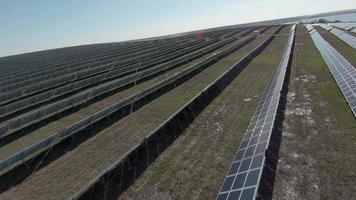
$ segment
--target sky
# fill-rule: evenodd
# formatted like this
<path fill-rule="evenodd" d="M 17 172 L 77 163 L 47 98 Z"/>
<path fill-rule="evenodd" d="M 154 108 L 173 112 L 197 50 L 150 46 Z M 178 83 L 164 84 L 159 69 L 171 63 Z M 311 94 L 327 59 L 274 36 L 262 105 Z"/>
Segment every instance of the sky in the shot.
<path fill-rule="evenodd" d="M 165 0 L 0 0 L 0 57 L 9 55 L 54 48 L 87 44 L 119 41 L 157 36 L 189 31 L 206 28 L 287 17 L 356 8 L 356 0 L 296 0 L 292 1 L 282 0 Z"/>

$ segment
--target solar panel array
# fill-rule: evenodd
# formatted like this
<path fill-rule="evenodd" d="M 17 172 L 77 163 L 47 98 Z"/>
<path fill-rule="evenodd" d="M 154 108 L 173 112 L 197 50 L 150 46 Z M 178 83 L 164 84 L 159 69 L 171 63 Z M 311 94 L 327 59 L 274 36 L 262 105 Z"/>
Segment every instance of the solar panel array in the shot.
<path fill-rule="evenodd" d="M 306 27 L 309 33 L 310 32 L 315 32 L 316 31 L 313 27 L 312 25 L 308 24 L 307 23 Z"/>
<path fill-rule="evenodd" d="M 192 59 L 217 49 L 238 39 L 238 37 L 234 36 L 217 42 L 212 45 L 203 48 L 191 53 L 185 54 L 178 58 L 162 64 L 155 66 L 143 71 L 130 75 L 96 87 L 92 89 L 56 102 L 44 107 L 22 115 L 0 124 L 0 137 L 6 135 L 45 117 L 48 117 L 66 109 L 77 106 L 90 100 L 96 97 L 112 91 L 116 89 L 145 78 L 178 65 L 186 62 Z M 60 87 L 54 90 L 49 91 L 5 106 L 0 109 L 0 116 L 9 112 L 13 112 L 21 106 L 27 107 L 35 103 L 37 103 L 49 98 L 56 97 L 61 93 L 65 93 L 91 84 L 99 81 L 114 73 L 119 73 L 117 72 L 109 72 L 111 73 L 104 74 L 90 78 Z M 5 95 L 6 101 L 9 96 Z"/>
<path fill-rule="evenodd" d="M 263 169 L 266 164 L 266 152 L 270 145 L 270 140 L 276 117 L 276 115 L 280 99 L 285 77 L 293 46 L 295 35 L 295 24 L 291 30 L 287 45 L 286 46 L 282 58 L 273 74 L 261 99 L 245 134 L 228 173 L 221 187 L 221 188 L 216 200 L 250 200 L 254 199 L 259 195 L 258 190 L 261 182 Z"/>
<path fill-rule="evenodd" d="M 211 93 L 219 93 L 226 88 L 236 75 L 236 70 L 242 67 L 246 61 L 258 56 L 259 52 L 265 48 L 268 45 L 272 38 L 272 36 L 270 36 L 248 53 L 230 67 L 224 73 L 219 76 L 193 98 L 172 115 L 155 129 L 123 156 L 114 163 L 104 170 L 103 170 L 101 174 L 96 177 L 85 186 L 78 192 L 68 199 L 89 199 L 88 196 L 92 197 L 92 191 L 95 191 L 95 194 L 100 194 L 103 189 L 104 189 L 101 184 L 104 180 L 111 183 L 115 182 L 114 177 L 119 170 L 119 173 L 127 174 L 130 173 L 122 169 L 122 165 L 129 160 L 131 160 L 131 156 L 135 154 L 140 148 L 147 149 L 144 146 L 148 144 L 148 141 L 153 142 L 158 138 L 162 138 L 162 136 L 157 136 L 157 134 L 171 134 L 171 131 L 166 129 L 167 127 L 171 127 L 171 124 L 180 123 L 176 121 L 177 119 L 181 120 L 190 115 L 192 109 L 194 110 L 196 106 L 201 106 L 201 100 L 207 97 L 211 100 L 215 98 L 215 95 L 212 96 Z M 130 162 L 131 169 L 137 168 L 137 160 L 141 160 L 143 158 L 137 158 L 136 156 L 136 161 Z M 275 34 L 279 33 L 279 32 L 284 26 L 280 26 L 274 33 Z M 104 198 L 100 195 L 90 199 L 101 199 Z M 104 188 L 109 187 L 108 184 L 105 184 Z M 209 104 L 204 104 L 203 108 L 208 105 Z M 119 186 L 114 189 L 118 190 Z M 120 184 L 116 182 L 115 185 Z M 141 153 L 144 155 L 147 153 Z M 103 192 L 106 193 L 107 191 Z"/>
<path fill-rule="evenodd" d="M 84 64 L 95 63 L 100 60 L 100 61 L 107 58 L 117 57 L 131 54 L 136 52 L 148 49 L 152 49 L 155 45 L 159 45 L 174 42 L 174 38 L 151 41 L 133 42 L 111 43 L 103 44 L 87 45 L 76 47 L 70 47 L 64 48 L 30 53 L 6 57 L 0 58 L 0 72 L 1 70 L 0 79 L 1 81 L 7 77 L 11 77 L 13 75 L 22 75 L 41 71 L 64 66 L 71 67 Z M 188 38 L 181 37 L 177 40 L 184 40 Z"/>
<path fill-rule="evenodd" d="M 36 76 L 39 74 L 47 74 L 59 71 L 57 68 L 67 69 L 79 66 L 87 65 L 96 66 L 110 62 L 125 60 L 124 58 L 132 58 L 144 56 L 158 50 L 165 52 L 166 47 L 184 42 L 198 40 L 193 34 L 185 34 L 169 37 L 152 39 L 148 39 L 144 41 L 135 41 L 114 43 L 110 43 L 90 45 L 86 45 L 75 47 L 70 47 L 43 51 L 24 54 L 11 56 L 0 58 L 0 82 L 7 81 L 13 82 L 16 79 L 23 82 L 22 76 L 27 75 L 31 78 Z M 227 29 L 225 30 L 208 31 L 204 32 L 204 40 L 207 39 L 207 40 L 219 37 L 224 37 L 229 34 L 237 31 L 235 30 Z M 2 86 L 5 84 L 0 84 Z"/>
<path fill-rule="evenodd" d="M 219 60 L 227 54 L 232 52 L 251 41 L 256 37 L 256 34 L 251 35 L 251 36 L 241 40 L 238 44 L 219 51 L 211 55 L 207 58 L 195 64 L 179 73 L 165 79 L 137 93 L 127 97 L 77 122 L 49 136 L 5 159 L 0 161 L 0 171 L 7 168 L 15 163 L 20 164 L 19 161 L 26 160 L 29 156 L 33 156 L 34 153 L 40 153 L 37 151 L 42 151 L 46 150 L 52 146 L 56 144 L 65 138 L 103 118 L 124 107 L 124 106 L 132 104 L 136 100 L 142 98 L 147 95 L 161 88 L 166 85 L 174 82 L 174 81 L 186 76 L 202 68 L 210 63 L 215 60 Z M 230 39 L 224 40 L 217 44 L 225 44 L 231 41 L 231 37 Z"/>
<path fill-rule="evenodd" d="M 11 98 L 17 98 L 22 97 L 19 95 L 28 95 L 42 88 L 44 89 L 65 83 L 83 79 L 95 75 L 101 74 L 105 72 L 114 72 L 120 69 L 124 68 L 133 70 L 137 66 L 144 66 L 156 64 L 164 58 L 164 60 L 168 60 L 192 51 L 201 48 L 218 41 L 217 37 L 207 41 L 181 41 L 177 43 L 170 44 L 158 45 L 158 50 L 148 49 L 140 51 L 137 56 L 137 52 L 128 55 L 107 59 L 100 58 L 100 61 L 88 64 L 80 64 L 71 67 L 65 66 L 60 66 L 47 69 L 43 69 L 39 71 L 33 71 L 29 73 L 19 74 L 15 77 L 5 77 L 4 80 L 0 80 L 0 94 L 0 104 L 4 101 L 11 100 Z"/>
<path fill-rule="evenodd" d="M 330 25 L 343 29 L 349 31 L 356 33 L 356 23 L 331 23 Z"/>
<path fill-rule="evenodd" d="M 320 24 L 320 26 L 328 31 L 340 39 L 353 48 L 356 49 L 356 37 L 353 36 L 337 28 L 335 28 L 325 24 Z"/>
<path fill-rule="evenodd" d="M 226 29 L 222 31 L 202 32 L 203 36 L 196 37 L 195 34 L 190 34 L 182 38 L 178 36 L 171 40 L 161 44 L 160 41 L 144 44 L 151 46 L 145 50 L 140 49 L 132 52 L 128 55 L 128 59 L 119 59 L 112 63 L 105 64 L 111 51 L 105 52 L 98 57 L 98 62 L 70 60 L 64 64 L 61 59 L 57 61 L 57 56 L 46 61 L 59 63 L 40 65 L 42 61 L 34 57 L 34 62 L 39 64 L 39 68 L 23 67 L 20 57 L 13 71 L 7 70 L 5 65 L 14 62 L 8 58 L 0 58 L 0 69 L 9 73 L 4 74 L 0 73 L 0 148 L 9 150 L 1 151 L 0 160 L 0 193 L 29 176 L 47 161 L 52 162 L 50 155 L 65 155 L 62 149 L 72 145 L 67 143 L 67 141 L 83 142 L 82 135 L 87 139 L 102 131 L 91 127 L 97 127 L 96 122 L 100 121 L 99 127 L 108 122 L 113 122 L 112 117 L 114 113 L 120 119 L 147 104 L 151 101 L 172 90 L 179 85 L 193 79 L 206 68 L 255 39 L 259 34 L 252 31 L 258 29 L 264 31 L 274 26 L 265 27 L 254 27 Z M 83 134 L 75 134 L 83 130 L 90 130 L 93 135 Z M 121 95 L 123 90 L 129 92 Z M 73 66 L 67 63 L 78 63 Z M 149 54 L 144 54 L 150 48 Z M 129 65 L 124 65 L 125 61 Z"/>
<path fill-rule="evenodd" d="M 2 93 L 23 87 L 41 82 L 47 81 L 47 82 L 51 79 L 55 79 L 58 77 L 67 76 L 83 70 L 87 71 L 90 70 L 97 73 L 106 70 L 114 69 L 119 68 L 130 65 L 131 66 L 137 62 L 142 62 L 157 56 L 157 55 L 168 54 L 183 48 L 186 47 L 195 47 L 201 45 L 205 43 L 200 41 L 194 42 L 186 41 L 184 42 L 178 41 L 171 44 L 169 43 L 161 45 L 157 45 L 157 48 L 153 49 L 146 49 L 140 52 L 122 56 L 118 57 L 105 58 L 101 58 L 100 61 L 97 61 L 90 64 L 80 64 L 69 68 L 66 66 L 62 66 L 41 71 L 28 73 L 27 75 L 17 76 L 17 78 L 8 79 L 4 79 L 0 81 L 0 93 Z M 65 81 L 73 80 L 76 76 L 72 77 L 72 79 L 67 78 Z"/>
<path fill-rule="evenodd" d="M 163 58 L 160 57 L 152 59 L 146 61 L 140 62 L 140 66 L 135 67 L 132 65 L 125 67 L 118 67 L 116 68 L 112 65 L 101 65 L 101 66 L 85 70 L 54 78 L 47 77 L 47 81 L 44 81 L 16 89 L 0 94 L 0 104 L 15 100 L 39 91 L 59 85 L 56 89 L 47 91 L 16 101 L 5 106 L 0 107 L 0 117 L 16 111 L 48 100 L 81 88 L 86 87 L 98 82 L 103 82 L 107 80 L 110 80 L 124 74 L 135 72 L 146 68 L 156 62 L 160 62 Z M 186 46 L 169 54 L 166 54 L 164 60 L 177 57 L 177 55 L 183 55 L 216 42 L 216 40 L 212 40 L 207 43 L 205 42 L 191 46 Z M 64 82 L 69 84 L 61 86 Z M 78 79 L 78 81 L 74 81 L 74 79 Z"/>
<path fill-rule="evenodd" d="M 180 35 L 175 35 L 142 40 L 119 42 L 107 43 L 69 47 L 22 54 L 20 55 L 9 56 L 0 58 L 0 79 L 6 76 L 33 71 L 38 71 L 41 69 L 47 69 L 65 65 L 65 66 L 70 67 L 82 64 L 95 62 L 109 57 L 127 55 L 134 53 L 143 52 L 140 50 L 149 48 L 152 49 L 160 45 L 175 42 L 179 40 L 183 41 L 192 39 L 193 34 L 184 34 Z M 232 29 L 226 29 L 224 30 L 210 30 L 204 31 L 204 37 L 206 38 L 223 36 L 223 34 L 230 33 Z"/>
<path fill-rule="evenodd" d="M 356 69 L 339 53 L 326 41 L 322 37 L 318 32 L 312 31 L 314 32 L 309 32 L 317 48 L 321 54 L 324 60 L 342 92 L 352 111 L 356 118 Z M 308 24 L 307 27 L 309 29 L 312 27 Z"/>

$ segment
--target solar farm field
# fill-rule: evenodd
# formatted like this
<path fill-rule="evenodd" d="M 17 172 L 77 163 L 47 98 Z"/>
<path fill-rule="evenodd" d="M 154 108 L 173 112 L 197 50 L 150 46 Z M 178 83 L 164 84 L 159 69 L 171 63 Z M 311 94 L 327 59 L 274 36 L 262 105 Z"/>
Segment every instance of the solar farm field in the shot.
<path fill-rule="evenodd" d="M 170 36 L 133 41 L 77 46 L 16 55 L 0 58 L 0 199 L 216 199 L 220 200 L 233 199 L 351 199 L 356 196 L 356 158 L 353 154 L 356 144 L 356 75 L 355 24 L 282 24 L 211 29 Z"/>

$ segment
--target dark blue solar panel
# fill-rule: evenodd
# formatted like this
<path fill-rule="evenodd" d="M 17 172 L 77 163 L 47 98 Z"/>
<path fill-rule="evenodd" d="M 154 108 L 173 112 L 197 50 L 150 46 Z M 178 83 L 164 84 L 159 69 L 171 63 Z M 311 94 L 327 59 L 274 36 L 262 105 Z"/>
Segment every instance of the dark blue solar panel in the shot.
<path fill-rule="evenodd" d="M 252 186 L 256 185 L 259 177 L 260 171 L 261 170 L 257 169 L 253 171 L 251 171 L 249 172 L 246 180 L 245 185 L 246 187 L 251 186 Z"/>
<path fill-rule="evenodd" d="M 261 155 L 256 155 L 253 159 L 251 166 L 251 169 L 257 168 L 262 166 L 262 164 L 264 156 L 263 154 L 259 154 Z"/>
<path fill-rule="evenodd" d="M 243 187 L 245 180 L 247 176 L 247 172 L 243 172 L 245 173 L 241 173 L 237 175 L 235 181 L 233 185 L 232 190 L 241 189 Z"/>
<path fill-rule="evenodd" d="M 242 194 L 240 198 L 240 200 L 253 200 L 254 198 L 254 196 L 256 188 L 251 188 L 243 190 Z"/>
<path fill-rule="evenodd" d="M 217 198 L 217 200 L 226 200 L 229 194 L 230 193 L 222 193 L 224 194 L 219 194 Z"/>
<path fill-rule="evenodd" d="M 241 191 L 233 191 L 235 192 L 231 192 L 228 198 L 228 200 L 234 200 L 239 198 L 240 196 Z"/>
<path fill-rule="evenodd" d="M 240 166 L 241 162 L 237 162 L 233 163 L 228 174 L 228 175 L 232 175 L 237 173 Z"/>
<path fill-rule="evenodd" d="M 229 191 L 231 187 L 234 180 L 234 178 L 235 177 L 231 176 L 226 178 L 222 187 L 221 191 Z"/>

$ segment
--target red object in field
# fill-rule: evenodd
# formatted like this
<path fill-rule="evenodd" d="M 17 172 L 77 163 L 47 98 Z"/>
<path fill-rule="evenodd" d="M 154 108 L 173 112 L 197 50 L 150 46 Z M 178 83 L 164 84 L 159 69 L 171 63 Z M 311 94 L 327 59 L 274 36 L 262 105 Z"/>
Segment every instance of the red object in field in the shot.
<path fill-rule="evenodd" d="M 193 35 L 194 40 L 201 40 L 205 38 L 203 37 L 205 37 L 203 32 L 198 32 L 194 33 L 194 37 Z"/>

